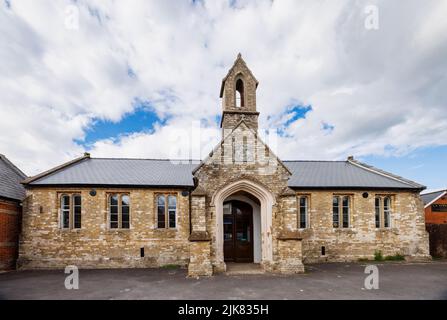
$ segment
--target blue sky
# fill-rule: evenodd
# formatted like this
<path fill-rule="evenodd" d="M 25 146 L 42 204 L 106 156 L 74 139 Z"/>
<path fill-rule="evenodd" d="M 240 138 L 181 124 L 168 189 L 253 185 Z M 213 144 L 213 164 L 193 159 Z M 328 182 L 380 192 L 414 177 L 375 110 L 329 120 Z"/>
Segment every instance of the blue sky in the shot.
<path fill-rule="evenodd" d="M 167 121 L 164 119 L 160 119 L 156 113 L 156 112 L 140 105 L 132 112 L 124 115 L 123 118 L 115 122 L 108 120 L 94 119 L 86 132 L 85 138 L 83 140 L 79 140 L 78 143 L 82 144 L 87 148 L 95 142 L 99 140 L 108 139 L 118 139 L 120 136 L 127 135 L 134 133 L 139 133 L 143 132 L 149 134 L 154 131 L 154 127 L 157 123 L 161 125 Z"/>
<path fill-rule="evenodd" d="M 87 150 L 95 157 L 167 158 L 177 154 L 175 148 L 194 149 L 204 158 L 219 140 L 221 108 L 219 92 L 222 79 L 240 52 L 259 83 L 256 96 L 260 129 L 278 130 L 278 155 L 284 159 L 312 159 L 339 160 L 351 155 L 372 165 L 427 185 L 430 189 L 447 187 L 447 174 L 443 167 L 447 159 L 447 59 L 447 21 L 443 13 L 447 11 L 447 1 L 436 1 L 425 3 L 415 0 L 406 1 L 405 10 L 395 1 L 375 0 L 379 20 L 378 29 L 366 28 L 365 8 L 372 1 L 269 0 L 247 1 L 156 1 L 134 0 L 131 7 L 124 1 L 88 0 L 60 0 L 43 3 L 31 0 L 10 0 L 0 2 L 0 56 L 3 62 L 0 66 L 0 153 L 4 154 L 28 174 L 36 174 L 77 157 Z"/>

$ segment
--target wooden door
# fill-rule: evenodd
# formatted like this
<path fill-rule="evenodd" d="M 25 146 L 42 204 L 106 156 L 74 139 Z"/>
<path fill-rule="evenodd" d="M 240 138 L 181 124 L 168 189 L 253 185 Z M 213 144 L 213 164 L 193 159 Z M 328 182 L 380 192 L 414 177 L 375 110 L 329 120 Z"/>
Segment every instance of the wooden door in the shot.
<path fill-rule="evenodd" d="M 224 260 L 230 262 L 253 262 L 253 211 L 251 206 L 245 202 L 237 201 L 232 201 L 224 204 Z"/>

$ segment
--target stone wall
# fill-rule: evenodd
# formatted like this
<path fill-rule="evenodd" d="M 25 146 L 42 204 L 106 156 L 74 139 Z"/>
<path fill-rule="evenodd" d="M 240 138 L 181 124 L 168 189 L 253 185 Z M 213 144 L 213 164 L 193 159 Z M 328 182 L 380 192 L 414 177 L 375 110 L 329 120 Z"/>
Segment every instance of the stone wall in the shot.
<path fill-rule="evenodd" d="M 354 261 L 360 258 L 372 259 L 376 250 L 381 251 L 384 256 L 389 255 L 401 254 L 411 259 L 429 259 L 428 235 L 425 229 L 424 211 L 422 202 L 417 192 L 393 192 L 376 190 L 363 190 L 357 193 L 350 190 L 304 191 L 297 193 L 297 195 L 304 194 L 309 196 L 309 228 L 297 231 L 303 240 L 303 262 L 346 261 Z M 349 195 L 351 199 L 351 207 L 350 228 L 332 228 L 332 195 Z M 375 224 L 375 212 L 374 199 L 376 194 L 381 195 L 390 195 L 392 199 L 391 228 L 376 229 Z M 362 195 L 365 191 L 369 194 L 368 198 L 363 198 Z M 321 255 L 323 245 L 325 249 L 325 255 Z"/>
<path fill-rule="evenodd" d="M 0 199 L 0 270 L 9 270 L 15 268 L 18 251 L 18 241 L 20 226 L 22 208 L 18 202 Z"/>
<path fill-rule="evenodd" d="M 73 264 L 85 268 L 96 268 L 155 267 L 171 264 L 186 266 L 189 261 L 189 197 L 181 196 L 181 190 L 167 189 L 96 189 L 96 196 L 89 195 L 90 188 L 33 188 L 27 192 L 27 197 L 24 204 L 23 229 L 20 242 L 20 251 L 18 264 L 22 269 L 33 268 L 62 268 L 69 264 Z M 63 193 L 82 193 L 82 229 L 62 230 L 59 226 L 59 196 Z M 107 197 L 108 193 L 128 193 L 130 197 L 130 229 L 109 229 L 107 221 L 108 214 L 107 205 Z M 156 229 L 156 211 L 155 196 L 159 193 L 172 193 L 177 195 L 177 229 Z M 144 258 L 140 257 L 140 248 L 144 248 Z"/>

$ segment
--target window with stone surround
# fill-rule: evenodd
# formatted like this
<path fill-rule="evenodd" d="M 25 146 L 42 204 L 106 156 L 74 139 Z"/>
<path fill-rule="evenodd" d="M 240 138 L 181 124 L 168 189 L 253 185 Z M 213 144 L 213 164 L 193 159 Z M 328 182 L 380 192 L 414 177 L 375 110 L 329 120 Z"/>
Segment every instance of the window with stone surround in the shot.
<path fill-rule="evenodd" d="M 61 229 L 81 229 L 81 217 L 82 203 L 81 205 L 82 200 L 81 195 L 76 193 L 77 194 L 62 194 L 60 197 L 60 225 Z"/>
<path fill-rule="evenodd" d="M 387 228 L 391 227 L 391 214 L 392 200 L 391 196 L 385 195 L 376 195 L 375 200 L 375 224 L 376 228 Z"/>
<path fill-rule="evenodd" d="M 309 197 L 305 195 L 303 195 L 298 197 L 299 208 L 298 221 L 298 228 L 300 229 L 304 229 L 308 227 L 308 213 L 309 201 Z"/>
<path fill-rule="evenodd" d="M 110 194 L 108 199 L 109 225 L 110 229 L 130 229 L 130 199 L 129 194 Z"/>
<path fill-rule="evenodd" d="M 350 228 L 350 196 L 346 195 L 334 195 L 333 198 L 332 212 L 333 218 L 333 228 Z"/>
<path fill-rule="evenodd" d="M 162 229 L 166 228 L 175 229 L 176 227 L 177 198 L 176 195 L 170 194 L 160 194 L 156 196 L 157 214 L 157 228 Z"/>

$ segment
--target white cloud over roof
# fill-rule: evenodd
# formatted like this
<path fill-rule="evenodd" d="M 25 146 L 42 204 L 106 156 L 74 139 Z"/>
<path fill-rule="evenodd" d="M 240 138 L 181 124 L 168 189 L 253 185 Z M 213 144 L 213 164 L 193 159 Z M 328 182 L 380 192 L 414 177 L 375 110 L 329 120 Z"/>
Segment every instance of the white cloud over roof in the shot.
<path fill-rule="evenodd" d="M 53 1 L 11 0 L 9 8 L 4 1 L 0 3 L 0 97 L 0 150 L 25 171 L 32 174 L 79 156 L 86 148 L 75 141 L 83 138 L 93 119 L 118 120 L 133 109 L 136 98 L 149 102 L 161 119 L 170 116 L 164 125 L 157 125 L 152 132 L 138 132 L 119 138 L 98 141 L 89 148 L 93 156 L 122 157 L 172 157 L 170 145 L 184 143 L 178 133 L 191 133 L 192 122 L 202 120 L 202 156 L 209 152 L 219 138 L 220 131 L 214 119 L 221 111 L 219 96 L 220 83 L 240 51 L 258 81 L 257 100 L 261 129 L 277 125 L 278 117 L 292 105 L 313 106 L 304 119 L 299 119 L 289 124 L 279 139 L 276 154 L 285 159 L 342 159 L 348 154 L 363 155 L 405 154 L 421 146 L 445 145 L 447 135 L 446 88 L 447 60 L 447 21 L 442 14 L 447 8 L 445 1 L 372 1 L 379 9 L 379 30 L 368 30 L 364 28 L 365 8 L 371 1 L 295 1 L 238 1 L 232 6 L 226 1 L 171 2 L 167 1 L 105 1 L 101 0 Z M 73 6 L 79 10 L 79 29 L 67 29 L 67 18 Z M 323 130 L 324 124 L 332 130 Z"/>

